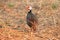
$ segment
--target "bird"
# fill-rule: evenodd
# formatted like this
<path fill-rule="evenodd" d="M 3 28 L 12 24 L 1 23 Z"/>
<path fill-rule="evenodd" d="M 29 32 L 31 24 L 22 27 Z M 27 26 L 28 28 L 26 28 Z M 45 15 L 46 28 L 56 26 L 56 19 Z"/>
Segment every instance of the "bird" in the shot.
<path fill-rule="evenodd" d="M 27 24 L 31 29 L 31 31 L 36 31 L 37 26 L 38 22 L 37 16 L 36 15 L 32 13 L 32 6 L 28 6 L 27 9 L 29 10 L 26 17 Z"/>

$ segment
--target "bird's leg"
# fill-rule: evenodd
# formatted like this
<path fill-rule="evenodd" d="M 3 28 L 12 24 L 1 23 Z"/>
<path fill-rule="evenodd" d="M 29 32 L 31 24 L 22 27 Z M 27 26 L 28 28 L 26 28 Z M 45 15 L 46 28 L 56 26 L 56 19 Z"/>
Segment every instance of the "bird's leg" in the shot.
<path fill-rule="evenodd" d="M 35 32 L 33 31 L 36 31 L 36 27 L 37 25 L 35 21 L 34 22 L 28 21 L 32 24 L 31 31 Z"/>
<path fill-rule="evenodd" d="M 31 30 L 31 31 L 36 32 L 36 24 L 33 24 Z"/>

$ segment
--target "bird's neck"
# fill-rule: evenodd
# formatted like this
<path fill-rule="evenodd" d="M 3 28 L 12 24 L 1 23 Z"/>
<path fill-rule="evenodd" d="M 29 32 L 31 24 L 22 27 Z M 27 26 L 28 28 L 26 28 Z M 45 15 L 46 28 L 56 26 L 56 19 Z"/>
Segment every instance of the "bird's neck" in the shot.
<path fill-rule="evenodd" d="M 32 13 L 32 10 L 29 10 L 29 13 Z"/>

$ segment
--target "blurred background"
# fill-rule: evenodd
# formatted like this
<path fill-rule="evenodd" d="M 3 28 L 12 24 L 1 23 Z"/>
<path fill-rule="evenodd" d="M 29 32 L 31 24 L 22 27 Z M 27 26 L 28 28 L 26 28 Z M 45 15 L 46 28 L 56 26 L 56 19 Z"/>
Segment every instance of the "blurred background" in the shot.
<path fill-rule="evenodd" d="M 9 28 L 14 30 L 24 31 L 25 32 L 25 31 L 28 31 L 30 29 L 29 26 L 26 24 L 26 16 L 28 12 L 25 7 L 29 5 L 31 5 L 33 8 L 32 9 L 33 14 L 35 14 L 37 17 L 39 22 L 39 25 L 37 26 L 37 31 L 39 31 L 39 34 L 42 34 L 43 35 L 45 32 L 48 34 L 49 32 L 51 32 L 51 34 L 54 34 L 55 33 L 55 34 L 58 34 L 59 30 L 60 30 L 60 0 L 0 0 L 0 28 Z M 55 32 L 56 32 L 56 33 Z M 60 34 L 59 34 L 60 35 Z M 57 38 L 57 37 L 56 37 Z M 60 37 L 59 38 L 60 38 Z M 56 40 L 57 40 L 57 39 Z"/>

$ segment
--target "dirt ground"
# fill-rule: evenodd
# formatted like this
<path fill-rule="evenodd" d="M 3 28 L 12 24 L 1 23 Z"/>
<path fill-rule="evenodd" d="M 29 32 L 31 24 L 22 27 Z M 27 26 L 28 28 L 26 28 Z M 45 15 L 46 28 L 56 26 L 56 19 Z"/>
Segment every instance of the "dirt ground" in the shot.
<path fill-rule="evenodd" d="M 60 0 L 0 0 L 0 40 L 60 40 Z M 39 24 L 37 27 L 37 31 L 35 32 L 29 32 L 30 29 L 26 22 L 26 16 L 28 11 L 26 10 L 26 6 L 27 6 L 30 5 L 34 8 L 32 10 L 33 14 L 35 14 L 37 16 Z"/>

